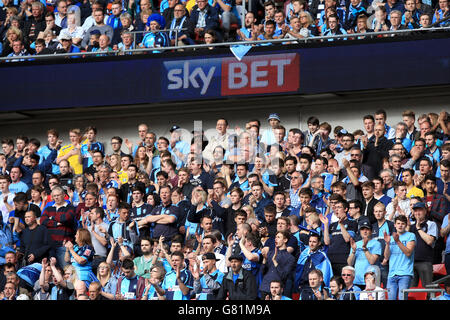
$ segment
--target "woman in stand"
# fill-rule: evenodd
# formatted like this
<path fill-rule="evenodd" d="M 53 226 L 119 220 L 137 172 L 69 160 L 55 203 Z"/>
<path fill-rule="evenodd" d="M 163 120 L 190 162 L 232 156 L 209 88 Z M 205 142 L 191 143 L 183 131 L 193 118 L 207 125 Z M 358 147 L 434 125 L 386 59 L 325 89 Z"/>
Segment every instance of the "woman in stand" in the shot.
<path fill-rule="evenodd" d="M 109 264 L 105 262 L 101 262 L 97 270 L 97 277 L 99 282 L 100 282 L 102 290 L 101 291 L 101 295 L 106 298 L 112 300 L 114 300 L 115 292 L 116 294 L 117 278 L 113 276 L 112 277 L 112 272 L 111 268 Z"/>
<path fill-rule="evenodd" d="M 71 262 L 71 264 L 75 269 L 77 273 L 78 279 L 79 279 L 85 282 L 87 289 L 90 283 L 94 281 L 98 281 L 95 275 L 92 270 L 92 261 L 95 253 L 91 238 L 90 232 L 87 229 L 81 228 L 76 231 L 75 237 L 75 244 L 73 244 L 69 241 L 64 241 L 64 246 L 66 247 L 65 260 L 67 262 Z"/>
<path fill-rule="evenodd" d="M 141 300 L 164 300 L 162 296 L 160 296 L 155 288 L 157 287 L 161 287 L 161 285 L 164 279 L 166 272 L 163 266 L 159 264 L 155 265 L 154 264 L 150 270 L 150 279 L 147 280 L 147 284 L 144 290 Z"/>

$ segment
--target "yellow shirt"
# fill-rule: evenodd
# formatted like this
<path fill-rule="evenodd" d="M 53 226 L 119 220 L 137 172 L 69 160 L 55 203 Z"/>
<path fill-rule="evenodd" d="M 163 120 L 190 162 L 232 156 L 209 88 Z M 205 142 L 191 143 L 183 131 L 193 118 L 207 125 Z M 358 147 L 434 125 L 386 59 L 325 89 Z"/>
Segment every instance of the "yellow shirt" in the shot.
<path fill-rule="evenodd" d="M 117 172 L 120 180 L 122 185 L 123 184 L 124 184 L 128 182 L 128 177 L 127 172 L 122 169 L 121 170 Z"/>
<path fill-rule="evenodd" d="M 83 172 L 83 167 L 81 163 L 79 161 L 79 156 L 77 155 L 73 155 L 67 159 L 71 167 L 73 168 L 74 174 L 82 174 Z M 70 151 L 74 149 L 74 147 L 71 143 L 70 145 L 63 146 L 59 151 L 57 158 L 58 156 L 58 158 L 63 156 L 70 152 Z"/>
<path fill-rule="evenodd" d="M 415 197 L 419 197 L 423 198 L 424 196 L 424 192 L 420 189 L 414 186 L 407 194 L 407 198 Z"/>
<path fill-rule="evenodd" d="M 188 10 L 189 13 L 191 13 L 192 9 L 196 4 L 196 0 L 189 0 L 185 3 L 187 4 L 185 5 L 187 10 Z"/>

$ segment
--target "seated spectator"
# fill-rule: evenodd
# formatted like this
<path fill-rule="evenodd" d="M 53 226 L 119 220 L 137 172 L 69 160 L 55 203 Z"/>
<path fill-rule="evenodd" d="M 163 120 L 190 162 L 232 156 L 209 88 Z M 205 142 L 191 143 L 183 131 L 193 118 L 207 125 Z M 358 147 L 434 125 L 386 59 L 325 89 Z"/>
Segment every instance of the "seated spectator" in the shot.
<path fill-rule="evenodd" d="M 72 44 L 76 46 L 79 46 L 84 36 L 84 29 L 76 24 L 76 17 L 74 12 L 70 12 L 67 16 L 67 28 L 62 29 L 60 33 L 61 35 L 61 33 L 69 35 L 72 39 Z"/>
<path fill-rule="evenodd" d="M 331 14 L 333 15 L 328 16 L 326 24 L 327 24 L 327 26 L 326 30 L 322 31 L 322 36 L 327 36 L 342 35 L 347 34 L 347 33 L 344 28 L 341 27 L 339 21 L 339 17 L 335 14 Z M 335 39 L 328 39 L 328 41 L 332 41 Z M 346 40 L 346 38 L 340 38 L 339 40 L 343 39 Z"/>
<path fill-rule="evenodd" d="M 216 8 L 212 7 L 207 0 L 197 0 L 197 4 L 193 7 L 189 18 L 188 33 L 191 39 L 192 39 L 197 43 L 203 41 L 205 31 L 211 29 L 217 32 L 220 39 L 222 39 L 222 35 L 220 33 L 220 27 L 219 14 Z"/>
<path fill-rule="evenodd" d="M 177 3 L 174 8 L 173 13 L 173 17 L 170 21 L 170 27 L 171 31 L 169 32 L 170 44 L 172 46 L 193 44 L 195 43 L 189 37 L 186 31 L 182 31 L 181 29 L 187 29 L 189 23 L 189 17 L 185 8 L 182 3 Z"/>
<path fill-rule="evenodd" d="M 152 14 L 148 19 L 146 25 L 146 30 L 151 32 L 146 33 L 142 41 L 139 45 L 139 47 L 144 48 L 152 48 L 165 47 L 170 45 L 170 42 L 166 32 L 161 32 L 160 30 L 165 28 L 166 23 L 164 19 L 161 15 L 157 14 Z M 161 51 L 156 51 L 156 50 L 151 52 L 157 53 Z"/>
<path fill-rule="evenodd" d="M 25 56 L 29 55 L 28 51 L 25 48 L 24 43 L 22 40 L 18 39 L 12 42 L 12 52 L 6 56 L 9 57 L 18 57 Z M 8 62 L 12 62 L 25 61 L 24 59 L 16 59 L 12 60 L 7 60 Z"/>
<path fill-rule="evenodd" d="M 94 24 L 86 30 L 85 34 L 81 43 L 81 48 L 86 48 L 90 39 L 91 31 L 95 30 L 99 30 L 101 34 L 105 34 L 110 38 L 108 39 L 112 39 L 114 35 L 114 29 L 110 26 L 105 23 L 105 15 L 102 9 L 98 8 L 100 9 L 97 9 L 93 12 Z"/>
<path fill-rule="evenodd" d="M 308 280 L 309 286 L 305 287 L 301 290 L 299 300 L 327 300 L 329 296 L 329 289 L 323 285 L 323 276 L 321 271 L 317 269 L 314 269 L 309 272 L 308 276 Z"/>
<path fill-rule="evenodd" d="M 122 10 L 122 3 L 120 0 L 116 0 L 112 2 L 111 9 L 111 14 L 107 17 L 107 21 L 106 24 L 112 27 L 114 30 L 122 28 L 121 15 L 121 14 L 125 12 Z"/>
<path fill-rule="evenodd" d="M 255 16 L 253 12 L 247 12 L 245 16 L 244 22 L 244 26 L 237 30 L 237 40 L 247 41 L 251 41 L 252 39 L 252 34 L 256 21 L 256 20 Z"/>

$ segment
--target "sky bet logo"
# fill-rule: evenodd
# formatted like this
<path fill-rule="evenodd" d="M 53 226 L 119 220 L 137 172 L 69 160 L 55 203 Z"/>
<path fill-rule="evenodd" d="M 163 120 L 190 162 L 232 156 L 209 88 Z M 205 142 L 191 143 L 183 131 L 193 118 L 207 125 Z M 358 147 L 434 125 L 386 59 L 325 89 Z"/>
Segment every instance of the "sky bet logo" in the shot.
<path fill-rule="evenodd" d="M 235 95 L 245 95 L 290 92 L 298 91 L 300 78 L 299 57 L 297 53 L 250 56 L 245 57 L 240 61 L 234 58 L 221 58 L 165 61 L 163 63 L 167 76 L 162 84 L 164 98 L 173 100 L 197 98 L 208 98 Z"/>

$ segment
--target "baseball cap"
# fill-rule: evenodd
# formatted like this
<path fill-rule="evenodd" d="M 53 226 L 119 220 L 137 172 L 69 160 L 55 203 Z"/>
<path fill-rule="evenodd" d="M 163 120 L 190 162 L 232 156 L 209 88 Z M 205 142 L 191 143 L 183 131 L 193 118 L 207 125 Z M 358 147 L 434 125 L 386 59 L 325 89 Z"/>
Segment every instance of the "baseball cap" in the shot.
<path fill-rule="evenodd" d="M 170 130 L 171 133 L 176 130 L 181 128 L 177 125 L 173 125 Z"/>
<path fill-rule="evenodd" d="M 361 230 L 363 228 L 367 228 L 372 229 L 372 227 L 369 221 L 365 220 L 366 221 L 362 221 L 359 225 L 359 229 Z"/>
<path fill-rule="evenodd" d="M 243 257 L 241 255 L 237 254 L 234 254 L 230 256 L 228 260 L 231 261 L 235 259 L 238 260 L 243 261 Z"/>
<path fill-rule="evenodd" d="M 277 113 L 274 113 L 270 114 L 267 120 L 269 121 L 271 119 L 275 119 L 279 121 L 281 121 L 279 115 Z"/>
<path fill-rule="evenodd" d="M 71 40 L 72 38 L 69 33 L 63 32 L 65 33 L 61 33 L 59 37 L 60 40 Z"/>
<path fill-rule="evenodd" d="M 348 131 L 344 129 L 341 129 L 338 133 L 337 135 L 339 136 L 344 135 L 348 133 Z"/>
<path fill-rule="evenodd" d="M 412 208 L 412 209 L 421 208 L 426 208 L 426 206 L 424 202 L 418 202 L 414 204 Z"/>
<path fill-rule="evenodd" d="M 216 260 L 216 261 L 218 260 L 215 255 L 214 253 L 210 252 L 206 253 L 202 255 L 202 260 L 207 260 L 205 259 L 212 260 Z"/>

